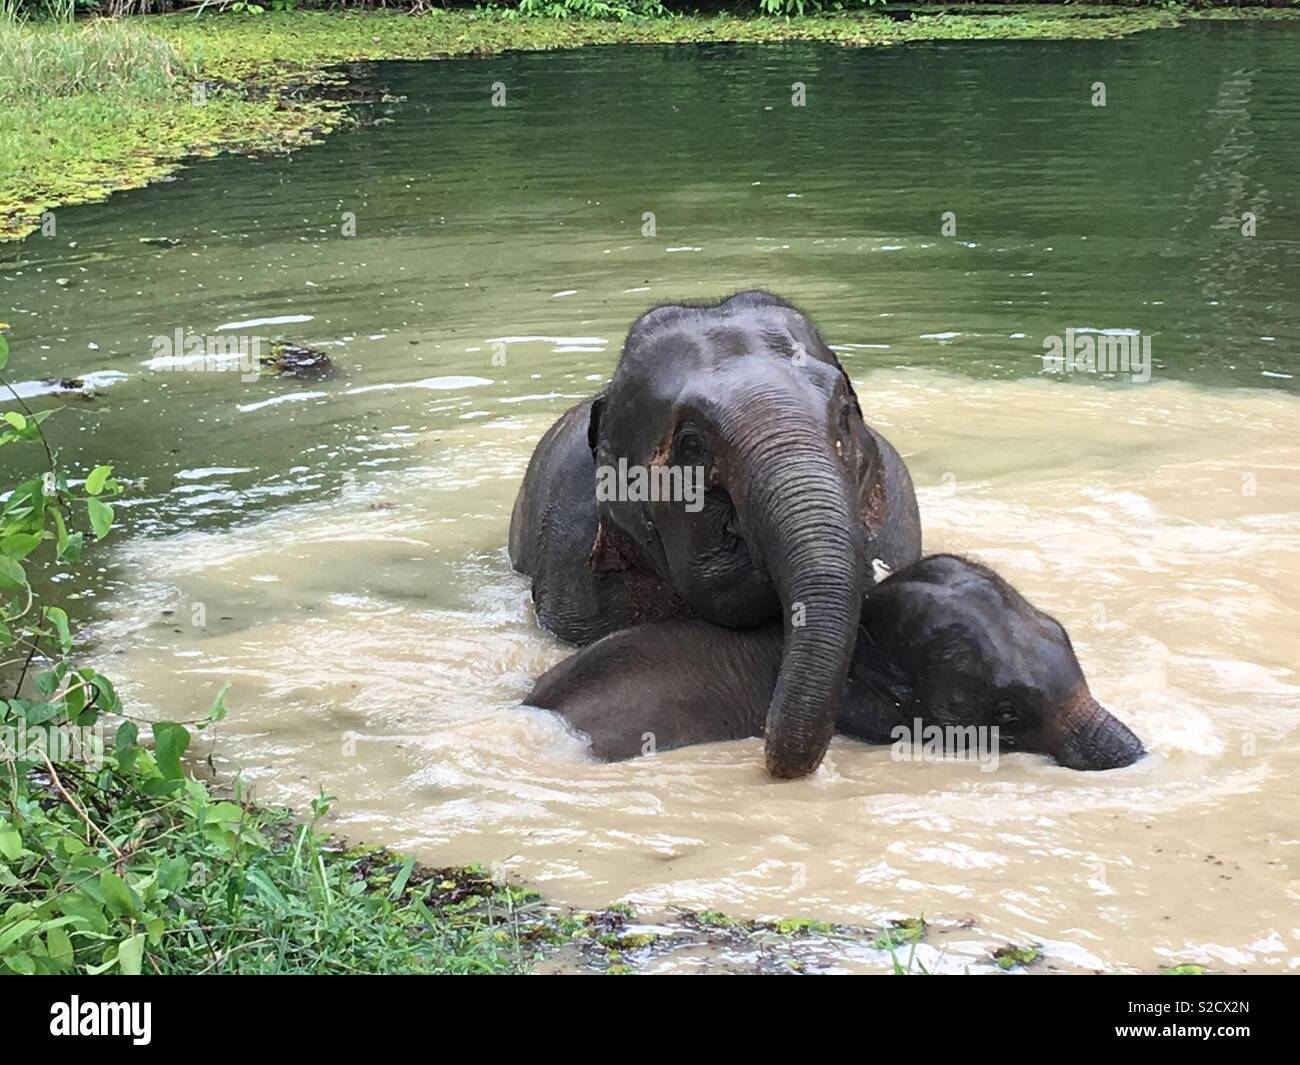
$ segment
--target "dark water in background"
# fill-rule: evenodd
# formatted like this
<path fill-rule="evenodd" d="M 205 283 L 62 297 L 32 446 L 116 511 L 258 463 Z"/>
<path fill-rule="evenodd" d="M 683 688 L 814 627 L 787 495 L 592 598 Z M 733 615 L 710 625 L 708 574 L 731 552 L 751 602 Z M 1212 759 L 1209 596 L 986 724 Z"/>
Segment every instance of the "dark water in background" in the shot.
<path fill-rule="evenodd" d="M 969 42 L 861 50 L 809 45 L 629 47 L 366 67 L 363 77 L 405 99 L 369 111 L 379 122 L 284 159 L 221 158 L 192 165 L 171 182 L 58 213 L 59 235 L 0 250 L 0 303 L 13 326 L 14 376 L 126 374 L 74 415 L 95 441 L 88 458 L 118 461 L 163 493 L 177 470 L 223 469 L 212 492 L 176 491 L 148 523 L 163 529 L 313 492 L 320 472 L 400 462 L 400 445 L 374 438 L 378 426 L 452 424 L 474 412 L 558 410 L 609 372 L 628 322 L 651 303 L 765 285 L 808 308 L 856 376 L 876 367 L 932 367 L 984 379 L 1041 374 L 1044 337 L 1067 329 L 1136 329 L 1153 336 L 1154 379 L 1294 391 L 1300 386 L 1300 29 L 1291 24 L 1203 25 L 1115 41 Z M 324 386 L 239 381 L 233 374 L 151 372 L 150 337 L 282 316 L 311 319 L 242 329 L 326 347 L 344 372 Z M 506 366 L 493 365 L 491 338 L 543 337 L 508 343 Z M 792 82 L 806 84 L 807 107 L 790 106 Z M 940 236 L 942 212 L 956 214 L 956 238 Z M 343 211 L 356 213 L 357 236 L 340 236 Z M 1257 236 L 1241 235 L 1242 212 L 1257 213 Z M 140 244 L 149 235 L 179 238 L 174 249 Z M 1091 106 L 1093 82 L 1104 81 L 1107 107 Z M 505 85 L 507 107 L 490 106 L 493 83 Z M 657 235 L 641 236 L 645 211 L 655 212 Z"/>

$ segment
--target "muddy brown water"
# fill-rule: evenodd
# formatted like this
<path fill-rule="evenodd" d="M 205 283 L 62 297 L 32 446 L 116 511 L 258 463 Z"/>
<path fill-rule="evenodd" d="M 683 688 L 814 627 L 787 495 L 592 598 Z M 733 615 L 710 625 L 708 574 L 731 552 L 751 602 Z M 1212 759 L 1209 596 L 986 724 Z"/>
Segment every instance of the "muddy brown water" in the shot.
<path fill-rule="evenodd" d="M 1295 954 L 1297 733 L 1300 693 L 1291 668 L 1300 638 L 1300 484 L 1294 462 L 1300 401 L 1279 393 L 1220 395 L 1208 434 L 1202 393 L 1176 382 L 1107 393 L 1040 382 L 974 382 L 929 371 L 880 371 L 860 377 L 917 474 L 929 547 L 965 552 L 993 565 L 1068 626 L 1096 694 L 1145 738 L 1152 756 L 1126 771 L 1079 775 L 1027 754 L 1003 758 L 993 774 L 970 764 L 894 762 L 889 751 L 839 739 L 813 779 L 780 785 L 764 777 L 759 740 L 700 747 L 615 766 L 590 763 L 581 742 L 546 713 L 517 706 L 532 677 L 568 652 L 534 625 L 525 581 L 511 571 L 501 544 L 518 478 L 545 419 L 496 415 L 416 438 L 408 468 L 355 480 L 334 502 L 289 508 L 229 531 L 185 533 L 124 548 L 124 576 L 138 592 L 101 631 L 127 695 L 161 714 L 199 715 L 222 680 L 232 680 L 234 712 L 211 741 L 222 761 L 236 760 L 261 795 L 304 805 L 321 785 L 340 799 L 337 827 L 348 836 L 397 844 L 437 862 L 488 860 L 535 883 L 555 899 L 593 906 L 624 898 L 642 908 L 681 906 L 754 916 L 806 914 L 857 925 L 910 915 L 977 921 L 978 940 L 1035 941 L 1066 963 L 1099 967 L 1199 960 L 1221 967 L 1290 967 Z M 1254 473 L 1255 495 L 1242 495 L 1242 475 Z M 196 604 L 206 611 L 206 627 L 190 625 Z"/>
<path fill-rule="evenodd" d="M 629 900 L 645 915 L 675 907 L 870 925 L 919 914 L 948 929 L 927 962 L 961 970 L 1004 942 L 1035 943 L 1061 968 L 1140 969 L 1194 961 L 1222 971 L 1300 968 L 1300 687 L 1294 670 L 1300 639 L 1300 315 L 1295 170 L 1300 161 L 1299 36 L 1276 27 L 1216 28 L 1106 42 L 953 45 L 865 52 L 812 47 L 601 50 L 450 63 L 377 65 L 369 75 L 407 98 L 376 111 L 392 121 L 341 135 L 288 160 L 212 160 L 164 185 L 61 214 L 58 241 L 26 240 L 0 266 L 18 373 L 37 403 L 64 402 L 68 454 L 113 462 L 133 480 L 125 530 L 105 574 L 80 586 L 106 671 L 145 714 L 199 716 L 227 680 L 231 716 L 195 744 L 223 771 L 239 769 L 263 799 L 302 806 L 322 788 L 337 798 L 330 826 L 352 838 L 406 847 L 433 864 L 484 861 L 574 906 Z M 894 762 L 889 751 L 838 739 L 813 778 L 778 784 L 762 774 L 759 741 L 739 741 L 600 766 L 550 715 L 518 706 L 532 678 L 568 652 L 534 625 L 525 580 L 511 571 L 504 549 L 510 506 L 533 445 L 557 414 L 609 376 L 626 323 L 656 299 L 713 296 L 757 283 L 787 294 L 813 312 L 851 373 L 869 419 L 901 448 L 917 480 L 928 549 L 962 551 L 992 565 L 1068 627 L 1095 694 L 1144 738 L 1152 755 L 1126 771 L 1083 775 L 1019 754 L 987 774 L 970 764 Z M 341 372 L 325 383 L 241 382 L 236 374 L 160 372 L 150 337 L 223 331 L 290 338 L 331 352 Z M 1042 373 L 1043 338 L 1073 328 L 1153 334 L 1152 379 Z M 40 376 L 94 376 L 94 401 L 43 398 Z M 788 107 L 794 78 L 822 87 L 803 114 Z M 864 949 L 840 959 L 847 968 L 886 968 L 889 957 Z M 485 103 L 496 79 L 518 88 L 510 110 Z M 1088 107 L 1086 86 L 1108 80 L 1106 112 Z M 940 211 L 956 212 L 959 240 L 940 236 Z M 809 145 L 798 167 L 768 146 Z M 1240 235 L 1242 210 L 1258 211 L 1260 234 Z M 356 238 L 337 232 L 345 210 L 358 214 Z M 642 237 L 643 212 L 656 212 L 657 236 Z"/>

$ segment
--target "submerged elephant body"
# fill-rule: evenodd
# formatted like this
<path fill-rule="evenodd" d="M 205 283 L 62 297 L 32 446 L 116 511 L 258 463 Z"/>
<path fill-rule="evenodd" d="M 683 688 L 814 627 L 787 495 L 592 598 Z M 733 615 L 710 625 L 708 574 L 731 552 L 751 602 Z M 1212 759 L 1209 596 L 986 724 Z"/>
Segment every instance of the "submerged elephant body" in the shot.
<path fill-rule="evenodd" d="M 530 576 L 540 623 L 564 639 L 583 645 L 628 627 L 661 621 L 694 619 L 742 630 L 780 619 L 777 673 L 763 717 L 769 772 L 784 777 L 806 774 L 818 765 L 833 732 L 856 638 L 859 613 L 877 561 L 897 570 L 921 557 L 920 521 L 910 477 L 896 450 L 866 425 L 849 379 L 809 319 L 788 303 L 766 293 L 745 292 L 713 305 L 656 307 L 633 324 L 608 388 L 565 413 L 538 444 L 512 514 L 509 551 L 515 568 Z M 650 475 L 674 471 L 699 490 L 689 500 L 597 491 L 612 470 Z"/>
<path fill-rule="evenodd" d="M 888 743 L 898 726 L 926 725 L 996 728 L 1000 749 L 1047 753 L 1063 766 L 1085 771 L 1130 765 L 1145 753 L 1136 735 L 1093 700 L 1065 630 L 986 567 L 947 554 L 925 558 L 886 579 L 869 593 L 862 608 L 850 670 L 837 700 L 836 730 L 869 743 Z M 538 680 L 526 703 L 560 713 L 575 729 L 590 735 L 593 754 L 605 760 L 621 760 L 654 750 L 762 735 L 783 659 L 783 632 L 779 623 L 741 631 L 698 621 L 654 623 L 614 634 L 562 662 Z"/>

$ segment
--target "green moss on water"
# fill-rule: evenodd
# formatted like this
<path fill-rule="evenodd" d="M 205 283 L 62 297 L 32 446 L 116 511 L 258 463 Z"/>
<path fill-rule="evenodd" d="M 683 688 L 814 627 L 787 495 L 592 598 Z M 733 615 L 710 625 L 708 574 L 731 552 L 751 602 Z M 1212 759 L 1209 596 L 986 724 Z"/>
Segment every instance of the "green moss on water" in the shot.
<path fill-rule="evenodd" d="M 807 917 L 791 917 L 778 920 L 773 926 L 778 933 L 784 935 L 807 934 L 825 934 L 832 931 L 832 926 L 826 922 Z"/>
<path fill-rule="evenodd" d="M 890 921 L 890 927 L 884 930 L 873 942 L 874 949 L 891 951 L 920 942 L 926 931 L 926 922 L 921 916 Z"/>
<path fill-rule="evenodd" d="M 186 159 L 228 151 L 271 153 L 292 151 L 332 131 L 348 118 L 344 104 L 327 96 L 346 82 L 336 65 L 356 61 L 490 55 L 509 50 L 544 50 L 601 44 L 820 41 L 858 47 L 938 40 L 1114 37 L 1177 24 L 1184 19 L 1294 17 L 1296 12 L 1254 9 L 1198 11 L 1141 8 L 996 5 L 978 8 L 916 7 L 903 21 L 875 12 L 851 12 L 799 18 L 691 16 L 630 22 L 509 18 L 499 14 L 435 11 L 416 18 L 399 12 L 311 12 L 134 17 L 127 22 L 172 43 L 183 57 L 169 92 L 137 91 L 129 87 L 81 94 L 0 100 L 0 240 L 21 237 L 38 227 L 44 209 L 101 200 L 118 190 L 142 186 L 174 172 Z M 67 32 L 50 26 L 3 27 L 3 33 L 57 34 Z M 195 103 L 195 84 L 205 85 L 201 103 Z"/>
<path fill-rule="evenodd" d="M 716 911 L 704 911 L 691 915 L 696 923 L 707 928 L 723 928 L 734 924 L 736 920 L 723 913 Z"/>
<path fill-rule="evenodd" d="M 0 129 L 0 239 L 20 237 L 39 227 L 42 211 L 52 207 L 103 200 L 116 191 L 144 186 L 175 171 L 187 157 L 209 157 L 229 148 L 249 152 L 286 152 L 305 145 L 334 127 L 345 117 L 337 104 L 302 100 L 284 107 L 278 99 L 251 99 L 235 89 L 210 93 L 206 105 L 194 106 L 187 96 L 143 99 L 102 99 L 87 95 L 4 103 Z"/>
<path fill-rule="evenodd" d="M 1032 947 L 1020 947 L 1009 945 L 996 950 L 993 954 L 993 961 L 1004 970 L 1009 970 L 1018 966 L 1027 966 L 1036 961 L 1040 956 L 1039 951 Z"/>
<path fill-rule="evenodd" d="M 659 938 L 657 933 L 605 933 L 598 936 L 597 941 L 611 950 L 611 960 L 615 954 L 642 949 L 656 943 Z"/>

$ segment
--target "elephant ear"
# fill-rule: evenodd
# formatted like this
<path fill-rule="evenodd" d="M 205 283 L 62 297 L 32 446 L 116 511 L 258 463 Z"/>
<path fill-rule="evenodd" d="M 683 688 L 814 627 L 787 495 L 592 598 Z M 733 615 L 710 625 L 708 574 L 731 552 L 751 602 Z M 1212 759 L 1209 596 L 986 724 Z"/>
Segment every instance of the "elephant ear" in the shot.
<path fill-rule="evenodd" d="M 591 402 L 589 420 L 587 431 L 587 441 L 594 462 L 598 446 L 600 426 L 607 399 L 607 394 L 602 392 L 596 395 Z"/>
<path fill-rule="evenodd" d="M 596 533 L 589 559 L 589 563 L 593 572 L 598 574 L 629 569 L 629 564 L 618 545 L 616 534 L 612 534 L 602 519 L 598 520 Z"/>
<path fill-rule="evenodd" d="M 874 535 L 880 532 L 888 514 L 888 503 L 885 465 L 876 434 L 864 423 L 862 467 L 863 474 L 858 493 L 860 513 L 864 524 L 868 531 Z"/>
<path fill-rule="evenodd" d="M 860 401 L 849 375 L 833 351 L 827 347 L 830 359 L 840 373 L 846 393 L 850 397 L 864 428 L 863 443 L 862 468 L 865 472 L 859 492 L 860 512 L 865 526 L 873 534 L 878 533 L 883 525 L 888 512 L 888 502 L 886 490 L 884 464 L 876 435 L 865 421 Z"/>
<path fill-rule="evenodd" d="M 597 527 L 588 562 L 596 574 L 628 569 L 628 564 L 619 548 L 616 535 L 600 514 L 598 508 Z M 592 399 L 587 432 L 587 443 L 595 464 L 598 449 L 601 423 L 607 400 L 607 393 L 599 393 Z"/>
<path fill-rule="evenodd" d="M 826 358 L 839 372 L 847 395 L 851 400 L 863 425 L 862 448 L 860 467 L 863 473 L 857 492 L 859 512 L 865 527 L 873 536 L 881 530 L 888 514 L 888 504 L 884 458 L 879 447 L 879 438 L 865 421 L 860 401 L 849 375 L 832 349 L 825 345 Z"/>
<path fill-rule="evenodd" d="M 849 375 L 840 362 L 837 355 L 828 346 L 827 349 L 830 355 L 830 360 L 838 370 L 843 380 L 846 391 L 858 408 L 859 413 L 861 416 L 861 405 L 855 389 Z"/>

